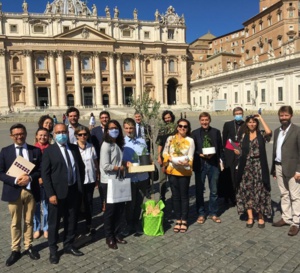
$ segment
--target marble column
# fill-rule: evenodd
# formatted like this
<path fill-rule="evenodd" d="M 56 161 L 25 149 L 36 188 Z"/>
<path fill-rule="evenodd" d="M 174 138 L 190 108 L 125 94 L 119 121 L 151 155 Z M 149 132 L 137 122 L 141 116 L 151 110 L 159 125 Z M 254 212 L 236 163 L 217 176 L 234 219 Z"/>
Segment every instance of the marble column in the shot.
<path fill-rule="evenodd" d="M 96 107 L 103 106 L 102 99 L 103 93 L 102 95 L 101 77 L 100 57 L 100 52 L 94 52 L 95 70 L 95 98 L 92 99 L 95 101 Z"/>
<path fill-rule="evenodd" d="M 157 54 L 153 57 L 155 58 L 156 68 L 156 73 L 155 77 L 156 79 L 155 90 L 156 88 L 155 97 L 156 101 L 162 103 L 160 104 L 164 104 L 167 102 L 163 101 L 163 97 L 164 84 L 163 63 L 162 56 L 161 54 Z"/>
<path fill-rule="evenodd" d="M 36 105 L 36 99 L 34 87 L 33 69 L 32 58 L 32 51 L 26 50 L 25 49 L 24 54 L 26 59 L 26 63 L 27 81 L 27 104 L 25 104 L 29 107 L 35 107 Z"/>
<path fill-rule="evenodd" d="M 182 98 L 176 103 L 181 104 L 188 104 L 188 84 L 187 73 L 188 75 L 187 68 L 187 55 L 182 55 L 181 58 L 181 80 L 182 86 L 180 94 L 180 98 Z"/>
<path fill-rule="evenodd" d="M 113 52 L 109 52 L 108 54 L 109 58 L 109 62 L 110 78 L 110 93 L 109 102 L 110 106 L 116 106 L 117 102 L 116 97 L 116 82 L 115 69 L 114 54 Z"/>
<path fill-rule="evenodd" d="M 58 95 L 59 99 L 59 106 L 65 107 L 66 106 L 67 106 L 66 92 L 65 79 L 65 73 L 63 55 L 64 57 L 63 51 L 59 50 L 60 51 L 57 51 L 58 60 L 59 80 L 59 91 Z"/>
<path fill-rule="evenodd" d="M 117 81 L 117 105 L 120 106 L 124 104 L 123 96 L 122 83 L 122 64 L 121 66 L 122 58 L 122 54 L 118 53 L 117 55 L 116 53 L 116 63 Z"/>
<path fill-rule="evenodd" d="M 73 55 L 74 71 L 74 84 L 75 90 L 74 103 L 75 107 L 82 106 L 82 96 L 80 88 L 80 77 L 81 79 L 80 73 L 79 60 L 78 55 L 79 57 L 79 52 L 77 51 L 73 51 Z"/>
<path fill-rule="evenodd" d="M 141 97 L 142 92 L 141 81 L 141 66 L 140 62 L 141 56 L 140 54 L 135 54 L 135 66 L 136 86 L 135 99 L 139 99 L 137 98 Z"/>
<path fill-rule="evenodd" d="M 48 54 L 49 58 L 50 74 L 50 78 L 51 90 L 50 94 L 51 100 L 51 104 L 48 105 L 52 107 L 57 107 L 58 105 L 57 89 L 56 76 L 55 59 L 55 52 L 53 51 L 49 51 Z"/>
<path fill-rule="evenodd" d="M 0 88 L 1 99 L 0 102 L 0 108 L 6 108 L 8 109 L 11 104 L 12 100 L 10 103 L 9 100 L 9 92 L 7 79 L 8 79 L 6 64 L 6 52 L 4 49 L 0 49 L 0 72 L 1 70 L 0 77 L 0 83 L 1 81 Z"/>

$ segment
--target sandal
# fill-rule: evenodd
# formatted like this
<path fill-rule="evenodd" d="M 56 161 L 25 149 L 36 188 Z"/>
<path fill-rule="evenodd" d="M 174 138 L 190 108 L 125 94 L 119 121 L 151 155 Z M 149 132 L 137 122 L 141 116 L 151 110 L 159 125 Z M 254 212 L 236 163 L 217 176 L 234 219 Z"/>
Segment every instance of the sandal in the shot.
<path fill-rule="evenodd" d="M 246 224 L 247 229 L 248 228 L 252 228 L 254 224 L 254 222 L 253 218 L 248 218 L 248 220 Z M 252 223 L 248 223 L 249 220 L 252 220 Z"/>
<path fill-rule="evenodd" d="M 204 224 L 206 220 L 204 216 L 199 216 L 197 220 L 197 223 L 202 224 Z"/>
<path fill-rule="evenodd" d="M 174 232 L 177 233 L 181 230 L 181 225 L 182 225 L 181 221 L 176 221 L 176 223 L 173 229 Z"/>
<path fill-rule="evenodd" d="M 221 223 L 221 219 L 218 217 L 214 215 L 215 216 L 211 216 L 209 217 L 213 222 L 217 223 Z"/>
<path fill-rule="evenodd" d="M 180 228 L 180 233 L 184 233 L 187 232 L 187 228 L 188 230 L 187 226 L 187 222 L 182 222 Z"/>

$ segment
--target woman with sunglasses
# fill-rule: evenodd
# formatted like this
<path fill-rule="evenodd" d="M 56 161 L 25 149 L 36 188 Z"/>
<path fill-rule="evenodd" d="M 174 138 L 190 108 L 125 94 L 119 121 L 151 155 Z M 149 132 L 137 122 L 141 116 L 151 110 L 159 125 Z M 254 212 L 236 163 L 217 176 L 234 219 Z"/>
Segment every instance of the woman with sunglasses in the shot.
<path fill-rule="evenodd" d="M 168 175 L 172 193 L 173 206 L 176 218 L 176 223 L 173 230 L 176 233 L 180 232 L 184 234 L 187 230 L 187 223 L 189 207 L 189 186 L 192 173 L 193 158 L 195 147 L 194 140 L 190 137 L 191 131 L 190 121 L 183 119 L 179 119 L 177 122 L 177 126 L 174 134 L 168 137 L 163 152 L 163 166 L 166 167 L 166 172 Z"/>
<path fill-rule="evenodd" d="M 97 156 L 93 145 L 86 141 L 90 137 L 90 132 L 87 127 L 80 125 L 75 130 L 74 134 L 77 140 L 74 144 L 77 144 L 83 161 L 85 165 L 85 178 L 83 188 L 83 202 L 85 210 L 86 228 L 86 233 L 94 234 L 95 230 L 92 226 L 93 199 L 94 190 L 96 183 L 99 179 L 100 174 L 99 173 Z"/>
<path fill-rule="evenodd" d="M 38 128 L 46 128 L 49 132 L 49 142 L 50 144 L 54 144 L 55 142 L 52 134 L 54 122 L 53 118 L 52 118 L 48 115 L 44 115 L 42 116 L 41 116 L 38 122 Z"/>
<path fill-rule="evenodd" d="M 254 212 L 256 212 L 258 216 L 258 228 L 264 228 L 265 226 L 264 216 L 271 216 L 271 197 L 270 192 L 271 188 L 270 183 L 270 177 L 265 146 L 265 142 L 269 142 L 273 133 L 260 114 L 247 116 L 244 124 L 241 129 L 240 148 L 234 150 L 235 154 L 239 155 L 238 171 L 237 178 L 237 194 L 236 196 L 238 213 L 242 214 L 247 211 L 248 219 L 246 226 L 248 228 L 252 228 L 254 224 Z M 264 131 L 261 132 L 259 128 L 259 122 L 263 124 Z"/>
<path fill-rule="evenodd" d="M 104 194 L 105 198 L 107 195 L 107 184 L 109 179 L 115 178 L 118 172 L 124 172 L 125 167 L 122 161 L 123 155 L 124 138 L 123 136 L 122 129 L 118 121 L 114 120 L 110 120 L 105 126 L 104 131 L 104 138 L 100 150 L 100 165 L 101 181 Z M 111 204 L 109 203 L 106 204 L 106 209 L 104 213 L 104 227 L 106 242 L 109 248 L 114 250 L 118 249 L 117 243 L 120 244 L 125 244 L 127 243 L 123 238 L 121 234 L 121 223 L 124 210 L 125 206 L 125 202 Z"/>

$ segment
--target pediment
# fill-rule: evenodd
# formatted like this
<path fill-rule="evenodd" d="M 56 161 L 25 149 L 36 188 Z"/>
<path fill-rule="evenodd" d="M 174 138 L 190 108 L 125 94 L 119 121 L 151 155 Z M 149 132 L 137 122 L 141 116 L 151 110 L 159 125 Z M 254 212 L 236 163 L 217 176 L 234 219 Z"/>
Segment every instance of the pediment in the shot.
<path fill-rule="evenodd" d="M 56 36 L 53 38 L 60 40 L 65 40 L 65 39 L 69 40 L 73 40 L 98 41 L 114 42 L 117 41 L 110 36 L 100 32 L 86 25 L 82 25 L 84 26 L 81 26 L 63 33 Z"/>

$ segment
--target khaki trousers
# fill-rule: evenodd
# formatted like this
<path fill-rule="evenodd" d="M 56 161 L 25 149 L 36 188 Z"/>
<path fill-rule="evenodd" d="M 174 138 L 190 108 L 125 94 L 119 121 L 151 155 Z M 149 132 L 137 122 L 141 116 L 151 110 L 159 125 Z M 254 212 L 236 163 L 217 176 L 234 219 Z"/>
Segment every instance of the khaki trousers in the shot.
<path fill-rule="evenodd" d="M 289 179 L 285 178 L 282 173 L 282 166 L 280 165 L 276 165 L 276 177 L 280 191 L 281 195 L 282 218 L 287 224 L 299 226 L 300 218 L 300 183 L 296 181 L 293 177 Z"/>
<path fill-rule="evenodd" d="M 21 193 L 18 199 L 14 202 L 9 202 L 8 205 L 12 220 L 11 221 L 11 241 L 12 239 L 11 247 L 12 251 L 21 251 L 22 223 L 22 216 L 24 223 L 23 227 L 24 241 L 24 247 L 26 251 L 32 243 L 33 239 L 33 219 L 35 208 L 35 201 L 33 196 L 31 192 L 27 190 L 22 189 Z"/>

